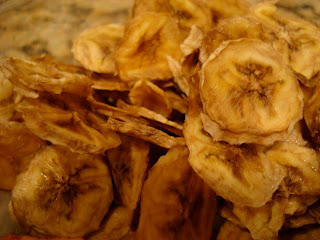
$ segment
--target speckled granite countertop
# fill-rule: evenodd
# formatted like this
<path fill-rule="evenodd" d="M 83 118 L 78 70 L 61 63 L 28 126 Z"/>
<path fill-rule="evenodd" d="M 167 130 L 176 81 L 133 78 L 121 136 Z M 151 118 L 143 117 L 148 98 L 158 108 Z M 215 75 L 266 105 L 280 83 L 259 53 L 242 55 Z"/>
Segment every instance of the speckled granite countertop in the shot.
<path fill-rule="evenodd" d="M 7 57 L 17 57 L 38 56 L 43 54 L 47 54 L 67 63 L 75 63 L 71 51 L 72 42 L 75 37 L 85 29 L 93 27 L 102 24 L 124 22 L 129 14 L 129 9 L 132 7 L 134 0 L 70 0 L 66 1 L 58 0 L 0 0 L 0 63 L 4 61 Z M 293 11 L 299 15 L 319 25 L 320 27 L 320 0 L 280 0 L 277 5 L 289 11 Z M 20 230 L 10 221 L 8 211 L 8 203 L 10 199 L 10 192 L 0 192 L 0 236 Z M 252 1 L 261 1 L 259 0 L 249 0 Z"/>

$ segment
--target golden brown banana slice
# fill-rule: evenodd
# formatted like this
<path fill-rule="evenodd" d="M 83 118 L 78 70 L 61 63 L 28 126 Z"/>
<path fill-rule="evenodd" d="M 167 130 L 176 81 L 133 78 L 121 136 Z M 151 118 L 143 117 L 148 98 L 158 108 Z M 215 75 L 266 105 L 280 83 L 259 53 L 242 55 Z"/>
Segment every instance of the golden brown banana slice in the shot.
<path fill-rule="evenodd" d="M 304 119 L 307 126 L 309 130 L 311 136 L 314 142 L 315 142 L 320 145 L 320 120 L 319 116 L 320 104 L 320 83 L 315 89 L 311 97 L 307 102 L 304 108 Z"/>
<path fill-rule="evenodd" d="M 132 137 L 124 135 L 120 135 L 121 145 L 118 147 L 107 151 L 108 161 L 110 165 L 114 183 L 123 205 L 126 207 L 129 221 L 131 221 L 135 210 L 137 207 L 140 197 L 143 184 L 146 177 L 149 159 L 149 154 L 150 144 L 142 140 Z"/>
<path fill-rule="evenodd" d="M 276 6 L 274 6 L 275 1 L 269 1 L 256 5 L 251 11 L 250 16 L 262 24 L 265 30 L 269 33 L 269 37 L 272 41 L 273 46 L 282 56 L 285 61 L 297 72 L 303 75 L 306 78 L 301 78 L 303 84 L 310 87 L 316 86 L 319 81 L 320 73 L 320 29 L 315 25 L 301 18 L 290 16 L 282 16 L 277 10 Z"/>
<path fill-rule="evenodd" d="M 244 145 L 238 146 L 220 142 L 215 142 L 204 130 L 200 116 L 202 109 L 199 92 L 199 80 L 195 77 L 189 82 L 191 83 L 189 101 L 189 107 L 184 126 L 184 135 L 190 152 L 189 161 L 195 171 L 217 194 L 230 201 L 238 205 L 258 207 L 262 206 L 272 198 L 273 193 L 277 190 L 285 175 L 284 168 L 276 162 L 268 158 L 264 152 L 264 147 L 255 145 Z"/>
<path fill-rule="evenodd" d="M 210 239 L 212 232 L 212 225 L 216 210 L 216 202 L 214 192 L 197 176 L 188 163 L 188 151 L 186 147 L 173 147 L 166 155 L 161 157 L 157 162 L 150 170 L 146 181 L 143 188 L 141 199 L 141 212 L 137 234 L 137 239 L 141 239 L 145 240 L 150 239 L 202 239 Z"/>
<path fill-rule="evenodd" d="M 88 96 L 93 91 L 91 90 L 92 80 L 86 76 L 86 71 L 79 67 L 60 63 L 49 57 L 39 57 L 37 58 L 33 58 L 29 60 L 10 58 L 1 66 L 1 70 L 5 77 L 11 81 L 14 86 L 14 90 L 28 97 L 38 97 L 40 91 L 47 91 L 55 94 L 59 94 L 62 92 L 73 93 L 82 96 Z"/>
<path fill-rule="evenodd" d="M 4 124 L 0 124 L 0 189 L 8 190 L 12 190 L 15 184 L 17 175 L 21 172 L 27 167 L 33 156 L 35 154 L 42 148 L 46 145 L 46 142 L 41 139 L 32 133 L 23 123 L 13 122 L 8 122 Z"/>
<path fill-rule="evenodd" d="M 49 146 L 35 156 L 32 160 L 27 170 L 18 177 L 17 182 L 12 192 L 12 198 L 10 204 L 10 211 L 13 217 L 27 232 L 31 232 L 38 235 L 78 237 L 89 233 L 98 229 L 103 218 L 107 212 L 113 200 L 113 193 L 111 177 L 108 169 L 101 156 L 97 155 L 82 154 L 72 153 L 66 148 L 55 146 Z"/>
<path fill-rule="evenodd" d="M 114 132 L 110 130 L 102 134 L 98 131 L 90 126 L 81 119 L 81 112 L 76 112 L 70 108 L 70 111 L 63 109 L 57 104 L 44 98 L 39 98 L 37 99 L 24 99 L 16 108 L 22 115 L 22 117 L 30 131 L 41 138 L 55 144 L 67 147 L 73 151 L 81 153 L 86 153 L 103 154 L 108 149 L 116 147 L 120 144 L 119 136 Z"/>
<path fill-rule="evenodd" d="M 178 23 L 183 35 L 187 36 L 190 30 L 192 25 L 195 25 L 205 32 L 208 32 L 212 26 L 212 16 L 211 12 L 208 7 L 207 1 L 201 0 L 136 0 L 133 8 L 133 12 L 134 16 L 138 16 L 147 12 L 165 13 L 169 15 L 175 19 Z"/>
<path fill-rule="evenodd" d="M 124 238 L 125 236 L 129 234 L 130 230 L 130 221 L 127 214 L 127 209 L 123 206 L 119 206 L 109 211 L 107 219 L 102 224 L 102 225 L 98 231 L 93 233 L 89 235 L 87 239 L 90 240 L 120 240 Z"/>
<path fill-rule="evenodd" d="M 116 67 L 118 71 L 120 78 L 125 81 L 135 81 L 144 78 L 151 80 L 163 80 L 170 79 L 172 75 L 167 62 L 167 56 L 179 60 L 181 56 L 181 52 L 179 47 L 182 40 L 177 23 L 169 15 L 162 13 L 145 13 L 134 18 L 127 24 L 124 39 L 119 44 L 116 49 L 115 54 Z"/>
<path fill-rule="evenodd" d="M 161 114 L 165 117 L 169 116 L 172 110 L 172 107 L 164 91 L 156 85 L 149 81 L 145 79 L 144 79 L 137 81 L 133 87 L 130 91 L 129 96 L 129 98 L 132 104 L 144 107 L 153 111 Z"/>
<path fill-rule="evenodd" d="M 111 73 L 115 74 L 116 72 L 114 60 L 113 53 L 119 41 L 123 38 L 124 34 L 124 26 L 121 24 L 111 24 L 107 25 L 103 25 L 90 29 L 88 29 L 83 32 L 74 40 L 72 50 L 75 60 L 79 61 L 86 69 L 96 72 L 103 73 Z"/>
<path fill-rule="evenodd" d="M 201 116 L 204 125 L 204 129 L 211 135 L 214 140 L 225 141 L 231 144 L 254 143 L 268 145 L 273 143 L 274 141 L 286 139 L 291 132 L 296 122 L 302 118 L 303 104 L 303 95 L 296 76 L 289 66 L 286 65 L 279 54 L 269 45 L 259 40 L 258 39 L 243 39 L 227 41 L 220 45 L 210 56 L 202 66 L 200 74 L 200 93 L 204 112 Z"/>

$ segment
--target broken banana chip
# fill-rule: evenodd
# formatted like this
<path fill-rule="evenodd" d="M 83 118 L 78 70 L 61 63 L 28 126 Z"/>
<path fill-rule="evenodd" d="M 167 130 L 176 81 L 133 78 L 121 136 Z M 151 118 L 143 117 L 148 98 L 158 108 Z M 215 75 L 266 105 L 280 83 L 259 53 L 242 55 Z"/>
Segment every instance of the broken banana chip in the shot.
<path fill-rule="evenodd" d="M 225 141 L 231 144 L 253 143 L 269 145 L 276 141 L 285 140 L 292 131 L 295 124 L 302 118 L 303 106 L 303 94 L 299 85 L 296 75 L 284 62 L 279 54 L 269 45 L 259 40 L 258 39 L 243 39 L 227 41 L 220 45 L 209 57 L 203 65 L 200 72 L 200 93 L 204 112 L 201 116 L 204 128 L 212 137 L 216 141 Z"/>
<path fill-rule="evenodd" d="M 144 185 L 141 197 L 141 213 L 137 233 L 137 239 L 166 239 L 170 240 L 197 239 L 208 240 L 211 238 L 213 222 L 216 210 L 216 201 L 214 193 L 191 168 L 188 162 L 188 149 L 185 147 L 174 147 L 169 150 L 167 154 L 161 157 L 153 167 L 149 170 L 148 177 Z"/>
<path fill-rule="evenodd" d="M 145 13 L 134 18 L 127 24 L 124 37 L 117 46 L 115 53 L 115 57 L 116 67 L 120 77 L 124 81 L 136 81 L 142 78 L 145 78 L 151 80 L 165 80 L 170 79 L 172 75 L 167 62 L 167 56 L 170 56 L 175 59 L 179 60 L 181 56 L 181 52 L 179 47 L 182 40 L 177 23 L 169 15 L 162 13 Z"/>
<path fill-rule="evenodd" d="M 107 212 L 113 200 L 113 190 L 111 178 L 109 171 L 101 156 L 96 155 L 71 153 L 67 148 L 52 146 L 48 146 L 36 155 L 32 160 L 27 170 L 18 176 L 17 182 L 12 192 L 12 198 L 10 202 L 10 212 L 13 218 L 23 227 L 25 231 L 38 235 L 80 237 L 98 229 L 103 218 Z"/>
<path fill-rule="evenodd" d="M 103 25 L 90 29 L 88 29 L 83 32 L 74 40 L 72 50 L 75 59 L 82 64 L 82 66 L 89 70 L 100 73 L 110 73 L 115 74 L 116 72 L 115 64 L 113 54 L 118 43 L 124 36 L 124 26 L 120 24 L 110 24 L 108 25 Z"/>

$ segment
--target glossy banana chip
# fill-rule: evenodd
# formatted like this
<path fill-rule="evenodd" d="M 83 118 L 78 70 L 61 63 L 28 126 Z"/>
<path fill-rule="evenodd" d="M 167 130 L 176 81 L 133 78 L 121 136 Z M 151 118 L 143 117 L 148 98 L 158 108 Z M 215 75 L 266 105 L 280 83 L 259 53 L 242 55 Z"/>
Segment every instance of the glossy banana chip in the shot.
<path fill-rule="evenodd" d="M 133 8 L 133 12 L 134 16 L 138 16 L 147 12 L 165 13 L 169 15 L 175 19 L 178 23 L 183 35 L 187 36 L 190 30 L 192 25 L 195 25 L 202 29 L 205 32 L 209 31 L 213 24 L 212 20 L 212 16 L 211 12 L 208 7 L 208 1 L 198 0 L 136 0 Z"/>
<path fill-rule="evenodd" d="M 216 201 L 214 192 L 197 176 L 188 163 L 188 151 L 186 147 L 176 147 L 170 149 L 166 155 L 161 157 L 153 167 L 149 170 L 148 177 L 144 185 L 141 197 L 141 212 L 137 234 L 137 239 L 195 239 L 211 239 L 213 221 L 216 210 Z"/>
<path fill-rule="evenodd" d="M 202 109 L 201 101 L 199 91 L 199 84 L 198 80 L 195 76 L 191 82 L 192 84 L 189 99 L 189 108 L 184 126 L 184 134 L 190 153 L 189 160 L 190 164 L 198 175 L 219 195 L 225 199 L 241 206 L 246 206 L 259 207 L 264 205 L 270 200 L 282 181 L 286 175 L 285 171 L 282 166 L 275 161 L 271 159 L 265 154 L 263 146 L 253 145 L 231 145 L 224 142 L 215 142 L 210 135 L 204 131 L 202 122 L 200 116 Z"/>
<path fill-rule="evenodd" d="M 127 24 L 124 38 L 118 45 L 115 52 L 116 67 L 121 79 L 125 81 L 136 81 L 142 78 L 145 78 L 151 80 L 165 80 L 170 79 L 172 75 L 167 62 L 167 56 L 170 56 L 175 59 L 179 60 L 181 56 L 181 52 L 179 48 L 181 41 L 182 41 L 180 31 L 176 22 L 169 15 L 162 13 L 145 13 L 134 18 Z"/>
<path fill-rule="evenodd" d="M 55 146 L 48 146 L 36 155 L 32 160 L 27 170 L 20 175 L 12 192 L 12 198 L 10 204 L 10 212 L 13 218 L 28 232 L 39 235 L 78 237 L 82 236 L 98 229 L 103 218 L 107 212 L 113 200 L 113 190 L 111 178 L 107 165 L 103 161 L 102 156 L 96 155 L 72 153 L 66 148 Z"/>
<path fill-rule="evenodd" d="M 113 54 L 118 43 L 124 36 L 124 26 L 120 24 L 110 24 L 108 25 L 103 25 L 90 29 L 88 29 L 83 32 L 74 40 L 72 50 L 75 59 L 82 64 L 82 66 L 89 70 L 100 73 L 111 73 L 115 74 L 116 72 L 115 64 Z"/>
<path fill-rule="evenodd" d="M 160 114 L 164 116 L 164 117 L 168 117 L 172 111 L 172 107 L 164 91 L 156 85 L 149 81 L 145 79 L 136 82 L 132 89 L 130 90 L 129 94 L 129 98 L 132 104 L 144 107 L 155 112 Z"/>
<path fill-rule="evenodd" d="M 52 58 L 48 57 L 39 57 L 37 58 L 33 58 L 29 60 L 10 58 L 1 66 L 1 71 L 6 78 L 9 79 L 14 86 L 15 91 L 25 96 L 35 98 L 39 96 L 39 92 L 45 91 L 57 94 L 64 92 L 76 94 L 82 96 L 88 96 L 92 91 L 91 89 L 92 81 L 86 74 L 85 70 L 79 67 L 60 63 Z"/>
<path fill-rule="evenodd" d="M 103 135 L 98 131 L 85 123 L 81 117 L 81 112 L 71 111 L 65 110 L 43 98 L 39 98 L 37 99 L 24 99 L 16 108 L 22 115 L 22 117 L 27 127 L 33 133 L 43 139 L 49 141 L 54 144 L 64 146 L 75 152 L 84 153 L 104 154 L 106 150 L 120 145 L 120 141 L 119 137 L 115 132 L 111 131 L 107 134 Z"/>
<path fill-rule="evenodd" d="M 22 123 L 21 123 L 11 121 L 4 124 L 0 124 L 0 189 L 7 190 L 12 190 L 15 184 L 17 175 L 27 168 L 30 162 L 32 157 L 46 145 L 46 142 L 35 135 Z"/>
<path fill-rule="evenodd" d="M 291 133 L 295 124 L 302 118 L 303 106 L 303 95 L 296 76 L 289 66 L 286 65 L 279 54 L 269 45 L 259 40 L 242 38 L 244 39 L 227 41 L 220 45 L 209 57 L 203 65 L 200 72 L 200 93 L 204 112 L 201 116 L 204 128 L 212 137 L 216 141 L 225 141 L 231 144 L 253 143 L 269 145 L 278 140 L 285 140 Z"/>
<path fill-rule="evenodd" d="M 135 138 L 124 135 L 120 135 L 121 141 L 121 145 L 118 147 L 107 151 L 108 161 L 111 167 L 111 171 L 114 183 L 122 203 L 127 209 L 128 221 L 132 220 L 134 212 L 138 205 L 143 184 L 145 179 L 147 175 L 147 171 L 149 158 L 150 143 Z"/>

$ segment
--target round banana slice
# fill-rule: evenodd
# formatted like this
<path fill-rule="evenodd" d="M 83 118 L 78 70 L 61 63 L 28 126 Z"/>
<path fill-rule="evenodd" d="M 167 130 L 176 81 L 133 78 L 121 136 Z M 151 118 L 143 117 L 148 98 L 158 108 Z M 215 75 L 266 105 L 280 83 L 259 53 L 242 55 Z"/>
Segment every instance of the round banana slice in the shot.
<path fill-rule="evenodd" d="M 265 154 L 265 147 L 261 145 L 245 144 L 239 146 L 235 145 L 231 145 L 224 142 L 213 141 L 209 134 L 204 131 L 202 122 L 200 116 L 202 109 L 199 92 L 199 80 L 195 77 L 190 80 L 191 85 L 189 99 L 189 107 L 184 126 L 184 134 L 188 148 L 190 152 L 189 159 L 190 164 L 198 175 L 220 196 L 240 206 L 246 206 L 259 207 L 264 205 L 270 200 L 284 178 L 286 173 L 282 166 Z"/>
<path fill-rule="evenodd" d="M 200 92 L 204 114 L 201 115 L 205 130 L 211 135 L 214 140 L 229 142 L 231 144 L 254 143 L 268 145 L 278 140 L 284 140 L 291 132 L 296 122 L 302 118 L 303 104 L 303 94 L 296 76 L 289 66 L 286 65 L 279 54 L 269 45 L 257 39 L 247 39 L 243 39 L 227 41 L 220 45 L 210 56 L 203 65 L 200 72 Z"/>
<path fill-rule="evenodd" d="M 115 65 L 113 55 L 113 53 L 119 41 L 123 38 L 124 32 L 124 26 L 120 24 L 110 24 L 108 25 L 103 25 L 90 29 L 88 29 L 83 32 L 74 40 L 72 49 L 75 59 L 81 63 L 86 69 L 97 72 L 102 73 L 116 73 Z"/>
<path fill-rule="evenodd" d="M 182 41 L 179 28 L 175 20 L 168 15 L 163 13 L 150 13 L 150 12 L 138 16 L 132 19 L 127 25 L 124 38 L 118 45 L 115 52 L 115 59 L 116 65 L 120 78 L 125 81 L 135 81 L 144 78 L 151 80 L 164 80 L 172 78 L 172 74 L 168 65 L 167 56 L 169 56 L 177 60 L 179 60 L 181 56 L 180 44 Z"/>
<path fill-rule="evenodd" d="M 39 235 L 52 236 L 58 236 L 79 237 L 98 229 L 103 218 L 107 212 L 113 200 L 113 191 L 111 177 L 108 169 L 101 156 L 97 155 L 79 154 L 73 153 L 63 147 L 49 146 L 35 156 L 31 162 L 27 170 L 18 177 L 17 182 L 12 192 L 12 198 L 9 206 L 12 217 L 28 232 Z"/>

